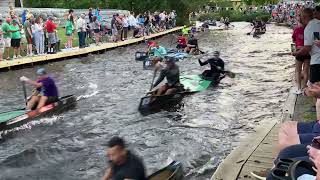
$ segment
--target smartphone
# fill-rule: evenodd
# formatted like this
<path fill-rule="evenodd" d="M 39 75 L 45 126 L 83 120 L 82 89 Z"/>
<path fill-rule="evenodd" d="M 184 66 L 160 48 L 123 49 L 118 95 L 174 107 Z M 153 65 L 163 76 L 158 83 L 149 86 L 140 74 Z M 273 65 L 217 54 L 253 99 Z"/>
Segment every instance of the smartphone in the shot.
<path fill-rule="evenodd" d="M 291 46 L 291 52 L 295 52 L 296 51 L 296 47 L 294 43 L 292 43 Z"/>
<path fill-rule="evenodd" d="M 314 35 L 314 40 L 320 40 L 320 37 L 319 32 L 315 32 L 313 33 Z"/>
<path fill-rule="evenodd" d="M 312 141 L 312 142 L 311 146 L 315 148 L 320 150 L 320 139 L 318 138 L 314 138 Z"/>

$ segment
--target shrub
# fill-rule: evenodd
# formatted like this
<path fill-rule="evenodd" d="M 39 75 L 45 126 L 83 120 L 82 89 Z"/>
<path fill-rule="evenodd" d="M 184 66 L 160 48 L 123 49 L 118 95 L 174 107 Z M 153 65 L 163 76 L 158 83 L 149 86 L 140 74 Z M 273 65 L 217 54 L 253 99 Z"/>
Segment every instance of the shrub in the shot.
<path fill-rule="evenodd" d="M 240 21 L 244 21 L 251 22 L 257 18 L 258 18 L 264 21 L 268 21 L 270 17 L 270 14 L 265 12 L 257 12 L 250 14 L 246 14 L 242 12 L 238 11 L 220 11 L 222 12 L 207 13 L 199 15 L 198 18 L 199 21 L 212 20 L 218 20 L 222 17 L 229 17 L 230 21 L 235 22 Z"/>

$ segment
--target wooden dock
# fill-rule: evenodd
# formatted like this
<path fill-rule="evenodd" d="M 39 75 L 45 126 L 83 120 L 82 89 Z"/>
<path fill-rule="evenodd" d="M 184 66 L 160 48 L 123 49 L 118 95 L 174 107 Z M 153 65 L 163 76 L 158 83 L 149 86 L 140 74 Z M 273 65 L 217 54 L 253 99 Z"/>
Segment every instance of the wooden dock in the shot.
<path fill-rule="evenodd" d="M 143 37 L 139 38 L 135 38 L 124 41 L 122 41 L 115 43 L 104 43 L 98 46 L 91 46 L 86 48 L 71 50 L 69 51 L 59 52 L 55 54 L 48 54 L 39 56 L 29 57 L 24 57 L 19 59 L 4 61 L 0 61 L 0 70 L 9 69 L 9 71 L 12 67 L 17 66 L 21 66 L 21 65 L 37 63 L 46 62 L 56 60 L 62 60 L 74 57 L 96 52 L 105 51 L 109 49 L 112 49 L 123 46 L 126 46 L 138 43 L 143 42 L 146 40 L 158 38 L 163 36 L 167 34 L 173 33 L 181 30 L 184 27 L 177 27 L 172 29 L 158 33 Z"/>
<path fill-rule="evenodd" d="M 277 142 L 278 132 L 280 126 L 280 122 L 283 122 L 301 118 L 302 117 L 294 117 L 295 111 L 296 109 L 300 109 L 302 103 L 297 104 L 297 99 L 301 99 L 299 102 L 307 98 L 300 96 L 295 95 L 289 92 L 289 95 L 284 106 L 283 111 L 282 117 L 280 121 L 274 120 L 262 125 L 256 129 L 256 133 L 252 134 L 243 142 L 227 156 L 224 160 L 219 166 L 213 175 L 211 180 L 224 180 L 247 179 L 256 179 L 251 174 L 252 171 L 258 171 L 265 170 L 272 167 L 275 156 L 274 150 Z"/>

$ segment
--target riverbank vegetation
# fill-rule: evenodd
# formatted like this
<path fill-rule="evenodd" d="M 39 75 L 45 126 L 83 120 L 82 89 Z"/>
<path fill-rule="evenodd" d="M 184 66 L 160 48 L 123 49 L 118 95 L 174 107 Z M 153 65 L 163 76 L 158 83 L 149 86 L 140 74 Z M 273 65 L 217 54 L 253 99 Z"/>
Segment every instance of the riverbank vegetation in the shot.
<path fill-rule="evenodd" d="M 251 13 L 246 13 L 236 10 L 223 10 L 225 11 L 206 13 L 202 14 L 198 16 L 198 20 L 200 21 L 211 20 L 220 20 L 221 17 L 229 17 L 229 18 L 231 22 L 238 21 L 244 21 L 251 22 L 257 18 L 258 18 L 264 21 L 268 21 L 270 18 L 270 14 L 266 12 L 260 11 L 255 12 Z"/>
<path fill-rule="evenodd" d="M 113 9 L 122 9 L 132 11 L 136 13 L 151 11 L 151 12 L 158 11 L 168 11 L 175 10 L 178 14 L 177 24 L 181 25 L 189 23 L 189 13 L 202 9 L 205 5 L 221 7 L 233 7 L 232 1 L 218 0 L 213 1 L 211 0 L 163 0 L 155 2 L 154 0 L 90 0 L 57 0 L 53 1 L 33 0 L 24 0 L 25 7 L 44 8 L 59 8 L 86 9 L 90 7 L 94 8 L 98 7 L 102 9 L 106 8 Z M 220 19 L 220 17 L 229 17 L 231 21 L 251 21 L 257 17 L 264 19 L 270 18 L 267 13 L 259 12 L 251 14 L 245 14 L 236 9 L 232 10 L 226 10 L 216 13 L 209 13 L 200 15 L 199 18 L 201 20 L 216 19 Z M 273 3 L 272 0 L 243 0 L 242 7 L 253 4 L 258 5 Z"/>

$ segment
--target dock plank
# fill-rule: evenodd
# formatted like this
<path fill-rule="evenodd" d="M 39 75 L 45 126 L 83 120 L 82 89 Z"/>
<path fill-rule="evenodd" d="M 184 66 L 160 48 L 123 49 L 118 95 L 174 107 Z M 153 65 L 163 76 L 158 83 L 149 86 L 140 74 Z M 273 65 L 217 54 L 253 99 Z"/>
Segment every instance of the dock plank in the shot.
<path fill-rule="evenodd" d="M 277 122 L 269 122 L 262 126 L 262 129 L 259 128 L 254 135 L 251 135 L 226 157 L 219 166 L 213 175 L 211 180 L 222 180 L 245 179 L 255 179 L 251 174 L 252 171 L 260 171 L 265 170 L 273 166 L 273 162 L 275 155 L 275 146 L 277 142 L 278 133 L 280 126 Z M 291 93 L 290 92 L 283 108 L 283 113 L 280 122 L 290 121 L 293 120 L 293 117 L 296 107 L 297 98 L 298 96 Z"/>
<path fill-rule="evenodd" d="M 0 69 L 9 69 L 12 67 L 27 64 L 31 64 L 37 62 L 47 62 L 51 60 L 55 60 L 64 58 L 68 58 L 81 55 L 88 54 L 93 52 L 97 52 L 101 51 L 129 45 L 141 42 L 144 42 L 145 40 L 157 38 L 180 30 L 184 27 L 177 27 L 172 29 L 162 32 L 139 38 L 130 39 L 125 41 L 121 41 L 116 43 L 104 43 L 98 46 L 93 45 L 89 47 L 81 49 L 70 50 L 70 51 L 59 52 L 55 54 L 50 54 L 38 56 L 30 57 L 25 57 L 18 59 L 6 61 L 0 61 Z"/>

